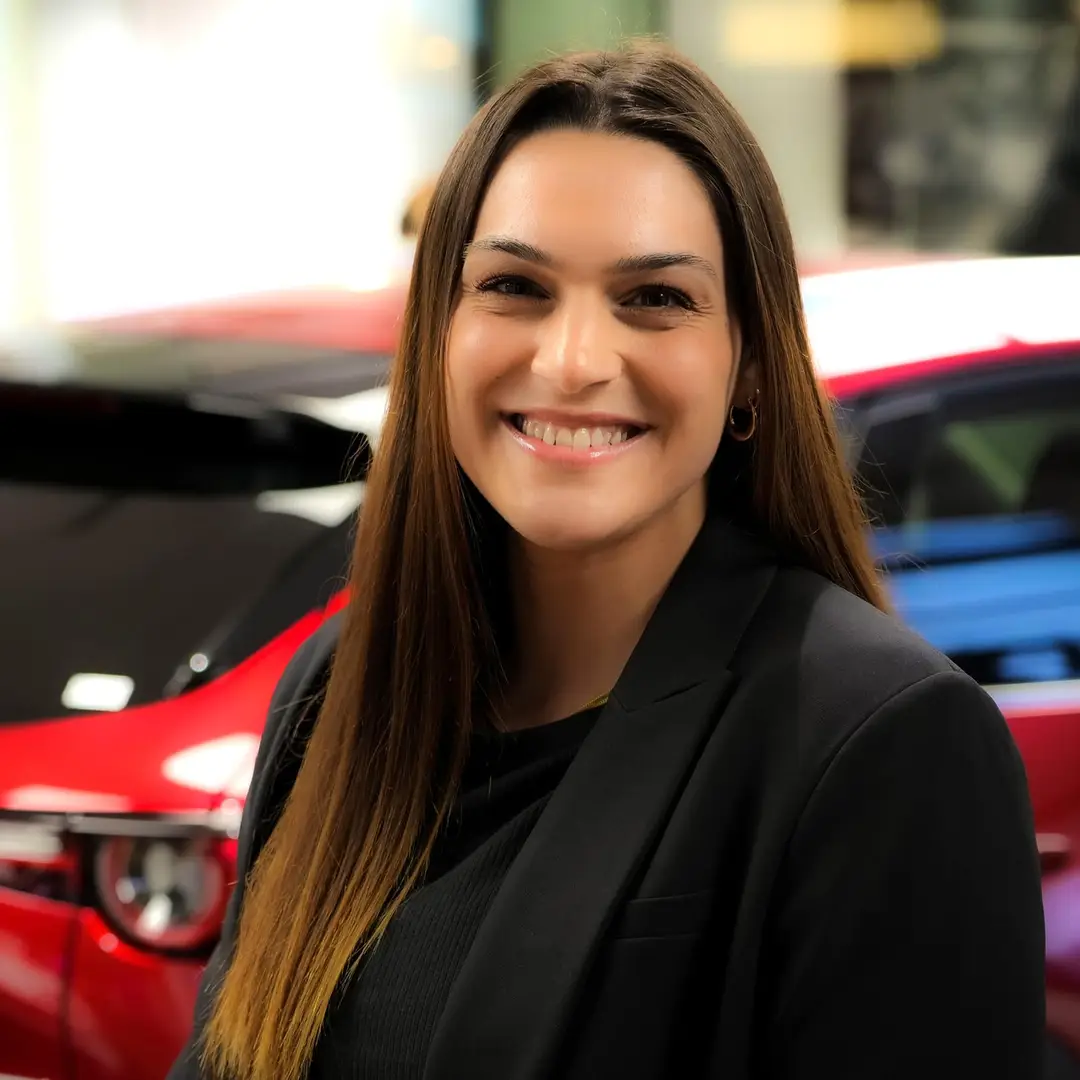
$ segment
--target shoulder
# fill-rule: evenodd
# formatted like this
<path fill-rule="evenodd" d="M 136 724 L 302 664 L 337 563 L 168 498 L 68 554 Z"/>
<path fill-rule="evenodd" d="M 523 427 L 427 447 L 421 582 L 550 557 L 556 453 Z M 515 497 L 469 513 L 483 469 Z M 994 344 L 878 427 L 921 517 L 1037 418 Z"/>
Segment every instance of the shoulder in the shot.
<path fill-rule="evenodd" d="M 955 664 L 893 615 L 884 612 L 816 573 L 797 567 L 780 567 L 745 637 L 739 655 L 741 667 L 748 672 L 765 668 L 789 670 L 808 680 L 807 688 L 816 686 L 821 681 L 841 686 L 854 705 L 861 702 L 867 705 L 929 675 L 959 671 Z"/>
<path fill-rule="evenodd" d="M 736 672 L 748 700 L 768 715 L 768 735 L 784 765 L 794 767 L 810 784 L 859 732 L 877 733 L 868 743 L 890 753 L 920 755 L 933 745 L 942 756 L 972 740 L 990 742 L 1012 761 L 1017 756 L 1004 720 L 991 698 L 955 664 L 897 619 L 810 571 L 788 567 L 779 570 L 740 649 Z"/>

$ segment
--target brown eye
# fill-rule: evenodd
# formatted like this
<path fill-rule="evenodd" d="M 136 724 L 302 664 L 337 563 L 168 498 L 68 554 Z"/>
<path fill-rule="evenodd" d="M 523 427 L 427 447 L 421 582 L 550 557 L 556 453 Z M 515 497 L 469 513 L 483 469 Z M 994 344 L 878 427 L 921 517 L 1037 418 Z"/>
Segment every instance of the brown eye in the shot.
<path fill-rule="evenodd" d="M 690 298 L 682 291 L 669 286 L 652 285 L 640 288 L 627 298 L 627 306 L 645 309 L 657 309 L 676 308 L 684 310 L 692 310 L 695 306 Z"/>
<path fill-rule="evenodd" d="M 517 275 L 498 275 L 491 278 L 486 279 L 477 284 L 476 288 L 478 292 L 513 298 L 543 298 L 547 295 L 535 283 L 524 277 Z"/>

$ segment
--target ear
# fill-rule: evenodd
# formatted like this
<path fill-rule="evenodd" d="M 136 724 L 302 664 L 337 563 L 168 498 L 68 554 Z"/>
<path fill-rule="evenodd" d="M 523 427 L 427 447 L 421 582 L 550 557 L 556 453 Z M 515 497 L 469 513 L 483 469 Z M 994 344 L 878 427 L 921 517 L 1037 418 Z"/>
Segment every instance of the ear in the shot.
<path fill-rule="evenodd" d="M 731 406 L 740 409 L 747 409 L 751 401 L 756 401 L 760 395 L 761 379 L 761 367 L 756 360 L 743 361 L 737 376 L 731 400 Z"/>

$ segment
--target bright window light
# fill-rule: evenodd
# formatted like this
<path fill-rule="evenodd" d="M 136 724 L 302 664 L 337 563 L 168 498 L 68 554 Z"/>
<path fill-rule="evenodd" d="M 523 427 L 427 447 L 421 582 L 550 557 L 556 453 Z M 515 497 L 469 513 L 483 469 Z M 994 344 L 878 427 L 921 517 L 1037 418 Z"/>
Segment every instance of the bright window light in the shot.
<path fill-rule="evenodd" d="M 283 403 L 298 411 L 344 430 L 363 433 L 373 446 L 377 443 L 378 435 L 384 423 L 388 404 L 388 388 L 380 386 L 336 399 L 289 395 Z"/>
<path fill-rule="evenodd" d="M 62 703 L 68 709 L 78 711 L 117 711 L 123 709 L 128 703 L 134 691 L 134 682 L 129 676 L 93 673 L 78 673 L 69 678 L 62 695 Z"/>
<path fill-rule="evenodd" d="M 289 514 L 306 519 L 329 528 L 337 526 L 352 516 L 358 507 L 362 498 L 364 487 L 363 483 L 356 482 L 315 489 L 306 489 L 291 491 L 268 491 L 260 493 L 256 498 L 256 508 L 265 512 Z"/>

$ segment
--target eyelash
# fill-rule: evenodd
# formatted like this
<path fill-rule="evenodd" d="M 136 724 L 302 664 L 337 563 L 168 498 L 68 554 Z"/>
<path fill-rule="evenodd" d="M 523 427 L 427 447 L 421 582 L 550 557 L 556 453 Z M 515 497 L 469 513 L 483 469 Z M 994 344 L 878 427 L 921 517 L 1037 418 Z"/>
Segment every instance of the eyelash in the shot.
<path fill-rule="evenodd" d="M 497 274 L 477 282 L 475 290 L 481 293 L 493 293 L 511 299 L 541 300 L 547 296 L 536 294 L 544 292 L 534 282 L 520 275 L 504 274 Z M 680 308 L 686 311 L 697 311 L 697 305 L 685 292 L 672 286 L 660 283 L 653 283 L 636 288 L 629 296 L 638 296 L 647 292 L 662 294 L 675 303 L 654 305 L 646 304 L 628 305 L 638 310 L 661 311 L 673 308 Z M 520 286 L 529 291 L 517 292 L 501 292 L 499 287 L 506 285 Z"/>
<path fill-rule="evenodd" d="M 534 291 L 541 291 L 534 283 L 519 275 L 497 274 L 482 280 L 475 286 L 477 292 L 493 293 L 510 298 L 536 299 L 536 296 L 525 293 L 506 293 L 499 291 L 499 286 L 511 284 L 521 286 Z"/>

